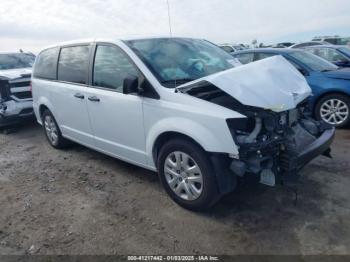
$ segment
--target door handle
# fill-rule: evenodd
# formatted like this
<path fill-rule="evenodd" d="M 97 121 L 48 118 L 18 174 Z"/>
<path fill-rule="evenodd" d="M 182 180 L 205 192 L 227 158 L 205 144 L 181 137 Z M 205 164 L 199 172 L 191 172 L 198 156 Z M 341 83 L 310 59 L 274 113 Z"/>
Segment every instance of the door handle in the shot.
<path fill-rule="evenodd" d="M 98 102 L 101 100 L 97 97 L 95 96 L 91 96 L 87 98 L 89 99 L 87 100 L 89 100 L 93 102 Z"/>
<path fill-rule="evenodd" d="M 75 95 L 74 93 L 74 97 L 81 99 L 84 99 L 84 95 L 80 93 L 76 93 Z"/>

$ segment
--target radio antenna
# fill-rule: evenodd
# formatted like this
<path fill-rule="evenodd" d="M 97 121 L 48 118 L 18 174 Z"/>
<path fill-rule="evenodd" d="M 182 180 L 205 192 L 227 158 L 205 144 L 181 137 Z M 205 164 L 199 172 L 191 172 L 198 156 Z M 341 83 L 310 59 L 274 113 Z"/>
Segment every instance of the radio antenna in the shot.
<path fill-rule="evenodd" d="M 166 0 L 167 4 L 168 14 L 169 31 L 171 37 L 172 37 L 172 33 L 171 20 L 170 11 L 170 7 L 169 0 Z"/>

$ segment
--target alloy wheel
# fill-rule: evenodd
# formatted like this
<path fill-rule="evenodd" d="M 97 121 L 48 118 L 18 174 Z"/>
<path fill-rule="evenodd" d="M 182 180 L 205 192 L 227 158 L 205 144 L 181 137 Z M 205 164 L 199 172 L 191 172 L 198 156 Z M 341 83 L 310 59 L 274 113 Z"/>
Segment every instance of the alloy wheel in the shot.
<path fill-rule="evenodd" d="M 332 99 L 327 100 L 321 105 L 320 110 L 320 115 L 322 119 L 323 120 L 327 123 L 334 125 L 338 125 L 341 124 L 348 118 L 349 114 L 349 109 L 347 104 L 343 101 L 339 99 Z"/>

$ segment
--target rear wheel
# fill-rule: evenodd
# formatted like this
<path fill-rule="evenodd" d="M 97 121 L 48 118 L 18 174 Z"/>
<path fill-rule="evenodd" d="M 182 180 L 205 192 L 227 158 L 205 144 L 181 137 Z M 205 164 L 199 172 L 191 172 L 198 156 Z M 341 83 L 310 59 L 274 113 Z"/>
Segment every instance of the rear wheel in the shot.
<path fill-rule="evenodd" d="M 350 97 L 340 94 L 331 94 L 324 97 L 317 103 L 316 108 L 316 115 L 319 120 L 322 120 L 327 123 L 337 127 L 342 127 L 347 126 L 350 122 Z"/>
<path fill-rule="evenodd" d="M 45 110 L 42 115 L 43 126 L 46 137 L 51 146 L 58 149 L 65 148 L 69 143 L 69 141 L 63 137 L 58 125 L 54 117 L 50 111 L 49 110 Z"/>
<path fill-rule="evenodd" d="M 211 162 L 206 152 L 193 142 L 182 139 L 174 139 L 165 144 L 161 149 L 158 160 L 158 168 L 161 182 L 167 192 L 174 201 L 183 207 L 192 210 L 204 210 L 210 207 L 219 199 L 219 195 L 215 176 Z"/>

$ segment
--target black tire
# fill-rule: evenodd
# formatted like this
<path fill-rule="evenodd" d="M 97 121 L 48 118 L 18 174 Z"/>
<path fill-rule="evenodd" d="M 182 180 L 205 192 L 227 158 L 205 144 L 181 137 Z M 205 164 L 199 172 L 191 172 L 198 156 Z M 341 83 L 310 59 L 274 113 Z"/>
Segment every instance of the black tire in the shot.
<path fill-rule="evenodd" d="M 335 99 L 339 100 L 346 104 L 348 108 L 348 112 L 349 112 L 346 118 L 343 122 L 338 124 L 334 124 L 335 127 L 340 128 L 344 127 L 349 126 L 350 122 L 350 97 L 345 95 L 339 94 L 330 94 L 325 96 L 317 102 L 315 109 L 315 115 L 318 120 L 322 120 L 321 113 L 321 108 L 324 103 L 328 100 Z"/>
<path fill-rule="evenodd" d="M 63 137 L 58 125 L 52 113 L 47 109 L 43 112 L 42 116 L 42 120 L 44 132 L 46 137 L 48 141 L 51 146 L 57 149 L 63 149 L 67 147 L 70 143 L 69 140 L 68 140 Z M 45 123 L 45 119 L 48 117 L 52 119 L 52 125 L 53 123 L 57 131 L 57 139 L 55 142 L 50 138 L 46 129 Z"/>
<path fill-rule="evenodd" d="M 160 180 L 162 184 L 166 191 L 169 195 L 176 203 L 185 208 L 190 210 L 197 211 L 202 211 L 207 209 L 214 205 L 218 201 L 220 197 L 219 193 L 215 174 L 213 166 L 207 153 L 200 147 L 194 143 L 188 140 L 184 139 L 174 139 L 164 144 L 160 151 L 157 164 Z M 171 188 L 168 183 L 166 179 L 164 170 L 166 158 L 172 153 L 177 151 L 183 152 L 191 157 L 195 161 L 199 168 L 202 174 L 203 180 L 202 191 L 198 198 L 193 200 L 186 200 L 177 195 Z"/>

